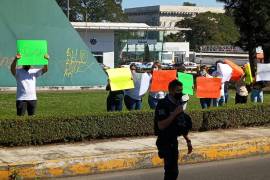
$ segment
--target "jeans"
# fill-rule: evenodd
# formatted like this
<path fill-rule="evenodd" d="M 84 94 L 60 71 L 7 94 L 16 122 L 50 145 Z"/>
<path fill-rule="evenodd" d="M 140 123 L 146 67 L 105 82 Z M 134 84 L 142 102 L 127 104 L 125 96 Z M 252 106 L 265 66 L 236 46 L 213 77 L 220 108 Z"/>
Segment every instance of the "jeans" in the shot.
<path fill-rule="evenodd" d="M 129 111 L 132 110 L 140 110 L 142 107 L 142 100 L 137 100 L 130 97 L 126 95 L 124 97 L 124 101 L 126 106 Z"/>
<path fill-rule="evenodd" d="M 178 143 L 176 142 L 172 143 L 168 142 L 160 142 L 159 138 L 156 143 L 158 150 L 158 154 L 161 159 L 164 159 L 164 171 L 165 169 L 164 176 L 164 180 L 177 180 L 178 174 L 179 174 L 178 165 L 179 152 L 178 151 Z"/>
<path fill-rule="evenodd" d="M 35 115 L 36 106 L 37 102 L 37 100 L 18 100 L 16 101 L 17 115 L 19 116 L 23 116 L 25 113 L 27 109 L 27 111 L 29 116 Z"/>
<path fill-rule="evenodd" d="M 108 112 L 117 111 L 122 111 L 122 108 L 123 96 L 121 97 L 116 98 L 118 99 L 113 98 L 110 96 L 108 96 L 107 99 L 107 110 Z"/>
<path fill-rule="evenodd" d="M 202 109 L 205 109 L 210 107 L 211 105 L 211 103 L 212 99 L 210 98 L 200 98 L 200 102 Z"/>
<path fill-rule="evenodd" d="M 259 102 L 262 103 L 263 101 L 263 91 L 262 90 L 252 89 L 251 96 L 251 101 L 257 103 L 255 102 Z"/>
<path fill-rule="evenodd" d="M 149 95 L 148 98 L 148 103 L 151 109 L 155 109 L 158 103 L 159 99 L 153 98 L 153 97 Z"/>
<path fill-rule="evenodd" d="M 219 97 L 221 98 L 217 98 L 213 99 L 213 107 L 223 106 L 224 100 L 225 102 L 225 97 L 223 96 Z"/>
<path fill-rule="evenodd" d="M 230 93 L 226 92 L 224 93 L 225 103 L 226 104 L 227 104 L 229 99 L 229 94 Z"/>

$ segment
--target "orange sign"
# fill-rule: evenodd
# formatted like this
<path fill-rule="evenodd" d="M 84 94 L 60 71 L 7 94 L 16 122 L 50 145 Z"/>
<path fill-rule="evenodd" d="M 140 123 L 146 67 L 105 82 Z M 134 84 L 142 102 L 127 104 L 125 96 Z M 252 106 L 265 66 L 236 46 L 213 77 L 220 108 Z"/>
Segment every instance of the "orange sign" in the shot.
<path fill-rule="evenodd" d="M 168 86 L 171 81 L 176 79 L 177 70 L 159 70 L 157 71 L 153 71 L 153 74 L 151 87 L 150 91 L 153 92 L 164 91 L 168 91 Z"/>
<path fill-rule="evenodd" d="M 197 77 L 196 82 L 196 89 L 197 89 L 196 93 L 198 98 L 219 98 L 221 95 L 221 87 L 222 79 L 220 78 L 211 78 L 201 77 Z"/>
<path fill-rule="evenodd" d="M 233 62 L 229 60 L 225 60 L 223 61 L 227 64 L 233 69 L 232 74 L 231 80 L 238 81 L 241 77 L 242 76 L 244 75 L 244 72 L 242 68 Z"/>

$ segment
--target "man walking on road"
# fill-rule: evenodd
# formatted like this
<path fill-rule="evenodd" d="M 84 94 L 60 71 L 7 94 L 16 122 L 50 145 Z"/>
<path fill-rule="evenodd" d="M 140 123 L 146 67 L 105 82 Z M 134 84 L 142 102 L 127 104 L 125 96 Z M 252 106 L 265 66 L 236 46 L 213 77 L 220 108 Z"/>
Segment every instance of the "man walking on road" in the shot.
<path fill-rule="evenodd" d="M 32 66 L 28 65 L 23 65 L 22 68 L 16 69 L 16 65 L 17 61 L 22 56 L 18 55 L 17 54 L 11 66 L 11 71 L 12 75 L 16 78 L 17 86 L 16 102 L 17 114 L 19 116 L 23 116 L 27 110 L 29 116 L 31 116 L 35 114 L 36 105 L 37 101 L 36 90 L 36 78 L 42 75 L 48 71 L 48 66 L 44 64 L 44 67 L 40 69 L 35 69 L 30 67 Z M 49 57 L 50 56 L 46 55 L 44 56 L 48 61 Z"/>
<path fill-rule="evenodd" d="M 186 106 L 187 100 L 184 100 L 186 95 L 182 94 L 183 87 L 182 83 L 177 80 L 173 80 L 169 85 L 169 94 L 163 99 L 159 101 L 157 106 L 155 110 L 155 122 L 154 120 L 155 128 L 155 133 L 158 137 L 156 143 L 158 150 L 159 157 L 164 160 L 164 169 L 165 171 L 164 176 L 164 180 L 176 180 L 179 174 L 178 167 L 178 158 L 179 154 L 178 149 L 178 143 L 177 136 L 183 135 L 187 143 L 188 153 L 192 153 L 192 148 L 191 141 L 188 137 L 188 131 L 192 128 L 192 123 L 190 117 L 186 114 L 184 112 Z"/>

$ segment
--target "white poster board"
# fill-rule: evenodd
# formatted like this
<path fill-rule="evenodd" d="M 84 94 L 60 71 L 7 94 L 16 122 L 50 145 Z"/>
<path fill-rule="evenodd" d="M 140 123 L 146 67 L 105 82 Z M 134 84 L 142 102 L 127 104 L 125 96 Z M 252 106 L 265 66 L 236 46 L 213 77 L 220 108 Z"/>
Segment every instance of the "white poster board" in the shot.
<path fill-rule="evenodd" d="M 225 81 L 230 81 L 232 75 L 232 71 L 233 71 L 231 67 L 227 64 L 218 63 L 217 66 L 217 70 L 222 76 L 222 83 L 227 82 Z"/>
<path fill-rule="evenodd" d="M 258 63 L 257 66 L 257 70 L 256 81 L 270 81 L 270 63 L 266 64 Z"/>
<path fill-rule="evenodd" d="M 151 77 L 148 73 L 143 73 L 141 76 L 141 84 L 139 94 L 141 96 L 147 93 L 148 90 L 150 85 Z"/>

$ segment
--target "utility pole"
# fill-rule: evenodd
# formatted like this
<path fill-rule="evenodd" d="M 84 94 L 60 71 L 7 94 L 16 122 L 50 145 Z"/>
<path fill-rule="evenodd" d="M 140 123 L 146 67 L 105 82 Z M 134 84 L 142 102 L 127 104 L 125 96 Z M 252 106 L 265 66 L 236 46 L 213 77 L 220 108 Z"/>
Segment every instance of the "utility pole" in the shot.
<path fill-rule="evenodd" d="M 68 20 L 70 20 L 70 16 L 69 9 L 70 5 L 69 7 L 69 0 L 67 0 L 67 14 Z"/>

